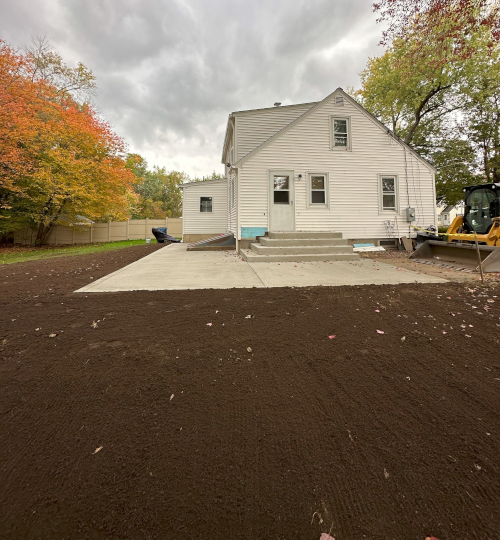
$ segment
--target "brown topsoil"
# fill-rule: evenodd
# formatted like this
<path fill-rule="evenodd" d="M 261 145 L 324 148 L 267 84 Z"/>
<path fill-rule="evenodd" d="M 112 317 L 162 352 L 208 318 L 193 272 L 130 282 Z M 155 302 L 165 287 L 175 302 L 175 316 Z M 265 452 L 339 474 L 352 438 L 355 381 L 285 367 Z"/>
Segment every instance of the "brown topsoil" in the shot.
<path fill-rule="evenodd" d="M 212 290 L 76 294 L 72 291 L 162 247 L 140 246 L 117 251 L 0 266 L 0 539 L 318 539 L 323 531 L 338 539 L 424 539 L 427 534 L 443 539 L 483 539 L 500 537 L 500 360 L 499 347 L 500 287 L 463 284 Z"/>

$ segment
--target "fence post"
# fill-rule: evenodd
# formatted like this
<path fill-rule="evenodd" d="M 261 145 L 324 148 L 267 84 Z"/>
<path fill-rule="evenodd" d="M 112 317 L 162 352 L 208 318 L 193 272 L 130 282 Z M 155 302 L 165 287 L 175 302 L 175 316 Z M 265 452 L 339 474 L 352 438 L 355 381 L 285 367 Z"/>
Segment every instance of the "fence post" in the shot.
<path fill-rule="evenodd" d="M 131 239 L 129 237 L 129 229 L 130 219 L 127 219 L 127 234 L 126 232 L 127 240 Z"/>
<path fill-rule="evenodd" d="M 72 231 L 72 245 L 76 244 L 75 243 L 75 230 L 73 226 Z"/>
<path fill-rule="evenodd" d="M 165 226 L 167 229 L 167 234 L 168 232 L 168 218 L 166 215 L 165 220 Z"/>
<path fill-rule="evenodd" d="M 93 239 L 93 224 L 91 224 L 90 227 L 90 243 L 92 243 Z"/>
<path fill-rule="evenodd" d="M 146 218 L 145 221 L 145 238 L 147 238 L 148 232 L 148 218 Z"/>
<path fill-rule="evenodd" d="M 110 228 L 111 228 L 110 226 L 111 222 L 109 221 L 107 222 L 108 228 L 108 242 L 112 241 L 111 240 Z"/>

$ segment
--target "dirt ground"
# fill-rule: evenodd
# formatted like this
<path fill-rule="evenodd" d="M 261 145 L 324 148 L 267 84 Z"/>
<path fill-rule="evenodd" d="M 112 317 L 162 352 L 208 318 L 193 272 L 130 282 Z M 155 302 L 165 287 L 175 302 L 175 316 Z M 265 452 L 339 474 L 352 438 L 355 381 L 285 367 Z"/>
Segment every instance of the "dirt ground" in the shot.
<path fill-rule="evenodd" d="M 500 287 L 457 282 L 441 285 L 362 286 L 330 288 L 248 289 L 76 294 L 72 291 L 162 246 L 139 246 L 115 252 L 28 262 L 0 267 L 0 538 L 11 539 L 318 539 L 322 531 L 338 539 L 422 539 L 433 534 L 441 540 L 498 538 L 500 534 L 500 353 Z"/>
<path fill-rule="evenodd" d="M 467 272 L 453 269 L 445 265 L 425 264 L 409 259 L 411 253 L 404 251 L 388 250 L 384 252 L 370 252 L 360 253 L 361 258 L 369 258 L 409 270 L 424 273 L 445 279 L 462 282 L 470 282 L 479 281 L 480 277 L 479 273 L 473 272 Z M 500 273 L 484 273 L 485 281 L 492 283 L 500 283 Z"/>

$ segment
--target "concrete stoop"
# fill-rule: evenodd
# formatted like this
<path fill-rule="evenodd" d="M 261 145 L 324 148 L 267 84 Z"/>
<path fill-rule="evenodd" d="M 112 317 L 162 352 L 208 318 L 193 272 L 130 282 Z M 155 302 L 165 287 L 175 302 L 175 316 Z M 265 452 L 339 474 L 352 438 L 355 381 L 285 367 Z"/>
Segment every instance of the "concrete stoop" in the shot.
<path fill-rule="evenodd" d="M 249 250 L 243 252 L 244 259 L 249 262 L 322 261 L 344 261 L 359 260 L 359 255 L 353 252 L 353 247 L 342 237 L 342 233 L 326 232 L 269 232 L 267 237 L 259 237 L 259 243 L 252 243 Z"/>

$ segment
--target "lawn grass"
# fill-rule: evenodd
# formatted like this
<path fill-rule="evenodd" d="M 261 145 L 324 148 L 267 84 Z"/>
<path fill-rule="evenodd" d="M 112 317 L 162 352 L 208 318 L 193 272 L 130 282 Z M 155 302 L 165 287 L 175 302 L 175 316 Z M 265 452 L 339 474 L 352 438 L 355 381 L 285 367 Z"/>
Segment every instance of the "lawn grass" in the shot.
<path fill-rule="evenodd" d="M 96 243 L 79 245 L 57 246 L 44 246 L 40 247 L 28 246 L 17 246 L 0 247 L 0 265 L 9 264 L 56 257 L 80 255 L 107 251 L 145 244 L 145 239 L 139 240 L 131 240 L 101 243 Z M 151 243 L 156 243 L 156 239 L 151 239 Z"/>

